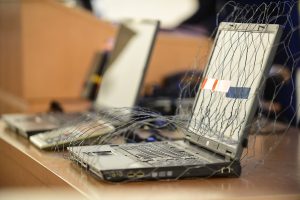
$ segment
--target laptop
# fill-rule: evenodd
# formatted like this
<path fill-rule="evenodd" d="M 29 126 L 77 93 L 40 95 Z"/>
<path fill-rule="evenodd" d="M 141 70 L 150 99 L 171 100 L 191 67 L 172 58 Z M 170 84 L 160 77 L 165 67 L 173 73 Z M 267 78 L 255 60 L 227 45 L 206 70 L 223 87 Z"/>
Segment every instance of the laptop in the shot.
<path fill-rule="evenodd" d="M 105 70 L 97 96 L 97 97 L 93 104 L 92 110 L 97 112 L 102 109 L 108 108 L 125 107 L 130 107 L 134 106 L 137 100 L 148 64 L 156 36 L 159 24 L 158 21 L 144 20 L 127 20 L 120 25 L 115 45 L 108 62 L 108 66 Z M 26 114 L 11 114 L 3 115 L 3 119 L 8 125 L 12 129 L 24 136 L 27 137 L 43 132 L 48 131 L 62 127 L 65 123 L 77 118 L 86 113 L 60 113 Z"/>
<path fill-rule="evenodd" d="M 244 148 L 247 143 L 247 136 L 258 102 L 258 96 L 262 89 L 261 87 L 269 71 L 282 31 L 280 26 L 276 24 L 259 24 L 223 22 L 219 25 L 215 41 L 196 96 L 188 125 L 183 131 L 185 136 L 184 140 L 142 143 L 99 145 L 68 147 L 72 159 L 103 180 L 112 181 L 128 181 L 154 179 L 173 179 L 216 176 L 227 177 L 238 177 L 241 173 L 240 159 Z"/>

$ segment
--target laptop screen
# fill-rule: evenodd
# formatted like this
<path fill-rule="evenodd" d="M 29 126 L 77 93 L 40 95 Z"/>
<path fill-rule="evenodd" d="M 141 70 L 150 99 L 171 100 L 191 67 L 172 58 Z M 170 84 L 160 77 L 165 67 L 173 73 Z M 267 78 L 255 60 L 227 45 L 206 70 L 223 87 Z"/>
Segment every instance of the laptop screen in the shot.
<path fill-rule="evenodd" d="M 158 26 L 158 21 L 129 21 L 125 23 L 122 23 L 119 29 L 119 33 L 116 41 L 114 49 L 109 60 L 108 66 L 104 73 L 95 104 L 95 109 L 131 107 L 135 105 L 144 76 L 152 49 L 153 44 L 155 39 Z"/>
<path fill-rule="evenodd" d="M 203 145 L 208 146 L 213 145 L 212 149 L 219 148 L 224 145 L 235 152 L 240 141 L 250 124 L 257 106 L 259 89 L 262 89 L 263 80 L 265 79 L 274 53 L 274 46 L 279 25 L 240 24 L 234 23 L 222 23 L 219 28 L 212 53 L 200 84 L 200 90 L 194 104 L 193 114 L 188 128 L 191 132 L 208 139 Z"/>

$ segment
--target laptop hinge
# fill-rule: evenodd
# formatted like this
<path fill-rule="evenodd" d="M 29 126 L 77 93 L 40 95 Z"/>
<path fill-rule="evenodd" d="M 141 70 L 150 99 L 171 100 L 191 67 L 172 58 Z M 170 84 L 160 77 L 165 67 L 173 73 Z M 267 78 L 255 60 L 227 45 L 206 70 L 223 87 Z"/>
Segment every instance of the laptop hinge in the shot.
<path fill-rule="evenodd" d="M 206 138 L 190 132 L 189 131 L 186 135 L 185 140 L 186 140 L 200 147 L 205 149 L 216 153 L 224 157 L 226 162 L 227 160 L 228 162 L 233 160 L 234 152 L 230 148 L 210 139 Z"/>

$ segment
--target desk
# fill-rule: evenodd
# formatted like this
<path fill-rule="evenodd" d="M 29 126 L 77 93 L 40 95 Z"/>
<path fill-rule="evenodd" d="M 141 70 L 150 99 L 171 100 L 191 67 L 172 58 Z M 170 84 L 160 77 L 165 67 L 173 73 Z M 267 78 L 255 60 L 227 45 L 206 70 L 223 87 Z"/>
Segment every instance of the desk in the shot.
<path fill-rule="evenodd" d="M 174 181 L 155 181 L 118 184 L 106 183 L 98 180 L 65 158 L 66 153 L 50 152 L 41 151 L 32 146 L 27 140 L 16 134 L 5 129 L 5 125 L 0 121 L 0 187 L 17 186 L 65 187 L 85 195 L 93 199 L 99 198 L 104 199 L 170 199 L 266 199 L 300 199 L 300 141 L 299 130 L 294 128 L 289 129 L 287 133 L 268 136 L 257 136 L 255 146 L 256 149 L 261 148 L 261 150 L 255 150 L 256 153 L 249 151 L 248 156 L 254 156 L 246 162 L 242 174 L 241 178 L 218 178 Z M 276 149 L 271 150 L 268 156 L 263 159 L 264 163 L 256 165 L 255 160 L 259 160 L 262 156 L 261 151 L 269 149 L 273 145 L 267 145 L 275 140 L 280 141 Z"/>

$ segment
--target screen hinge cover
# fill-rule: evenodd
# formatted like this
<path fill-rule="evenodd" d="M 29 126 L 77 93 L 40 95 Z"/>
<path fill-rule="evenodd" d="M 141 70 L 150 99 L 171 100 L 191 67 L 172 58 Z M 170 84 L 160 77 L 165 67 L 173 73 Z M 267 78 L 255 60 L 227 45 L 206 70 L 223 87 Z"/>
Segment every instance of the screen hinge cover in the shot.
<path fill-rule="evenodd" d="M 200 136 L 194 133 L 188 132 L 186 135 L 185 139 L 203 148 L 208 149 L 214 152 L 224 156 L 226 161 L 230 161 L 234 159 L 235 155 L 235 153 L 234 149 L 231 148 L 226 145 L 219 143 L 204 136 Z"/>

